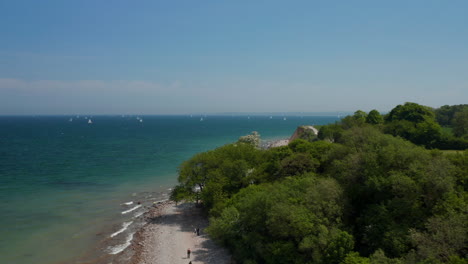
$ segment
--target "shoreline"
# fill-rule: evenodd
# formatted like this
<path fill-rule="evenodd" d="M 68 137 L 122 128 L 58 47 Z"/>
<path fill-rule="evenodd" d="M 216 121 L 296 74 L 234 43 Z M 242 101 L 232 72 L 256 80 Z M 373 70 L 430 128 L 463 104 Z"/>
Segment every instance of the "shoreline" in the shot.
<path fill-rule="evenodd" d="M 7 181 L 5 187 L 5 216 L 2 223 L 5 240 L 1 251 L 3 263 L 46 264 L 85 263 L 90 264 L 113 263 L 131 236 L 145 224 L 144 213 L 153 206 L 153 202 L 166 198 L 167 190 L 177 184 L 177 168 L 183 160 L 188 159 L 197 153 L 231 143 L 246 132 L 255 130 L 264 131 L 263 140 L 286 139 L 298 125 L 305 123 L 330 122 L 334 119 L 310 117 L 302 119 L 288 118 L 288 122 L 274 120 L 256 123 L 242 118 L 224 118 L 206 120 L 202 125 L 198 120 L 152 117 L 145 120 L 143 126 L 127 118 L 107 117 L 98 122 L 93 121 L 97 126 L 83 128 L 75 119 L 70 123 L 68 119 L 43 117 L 40 121 L 33 118 L 22 119 L 12 118 L 5 128 L 13 133 L 6 134 L 8 154 L 3 165 L 12 177 L 12 181 Z M 27 131 L 34 131 L 38 140 L 33 142 L 17 133 L 20 127 Z M 15 157 L 28 153 L 22 161 L 29 163 L 27 167 L 18 166 Z M 195 126 L 189 136 L 180 129 Z M 138 200 L 144 205 L 132 211 L 128 211 L 137 206 Z M 129 137 L 133 132 L 138 133 L 139 137 Z M 43 170 L 51 173 L 42 175 Z M 42 184 L 24 184 L 31 182 Z"/>
<path fill-rule="evenodd" d="M 176 206 L 174 202 L 168 200 L 168 193 L 160 192 L 156 195 L 148 195 L 143 191 L 144 196 L 139 199 L 134 199 L 130 202 L 124 202 L 119 205 L 123 207 L 122 215 L 129 214 L 140 211 L 131 218 L 100 234 L 107 233 L 112 230 L 111 234 L 100 242 L 98 252 L 105 253 L 95 257 L 92 257 L 80 258 L 79 263 L 98 264 L 135 264 L 158 263 L 187 263 L 191 260 L 192 264 L 199 263 L 233 263 L 230 255 L 227 250 L 222 248 L 209 239 L 208 235 L 203 233 L 204 228 L 208 227 L 208 220 L 203 214 L 201 208 L 196 208 L 194 203 L 182 203 Z M 290 139 L 282 138 L 266 140 L 261 143 L 261 148 L 266 149 L 288 145 Z M 197 259 L 185 259 L 181 256 L 186 254 L 187 247 L 192 249 L 192 254 Z M 164 235 L 177 233 L 176 242 L 170 236 L 165 239 L 158 236 L 160 231 Z M 194 232 L 196 225 L 200 227 L 201 233 L 197 238 Z M 179 259 L 168 259 L 168 254 L 172 256 L 179 255 Z M 184 250 L 175 244 L 186 245 Z M 158 260 L 161 256 L 166 259 Z M 211 256 L 217 256 L 215 260 Z"/>
<path fill-rule="evenodd" d="M 144 214 L 145 224 L 135 232 L 129 246 L 115 256 L 113 263 L 124 264 L 175 263 L 189 263 L 191 260 L 193 264 L 200 263 L 213 264 L 217 263 L 222 264 L 227 264 L 231 263 L 231 257 L 227 250 L 215 244 L 204 231 L 208 224 L 208 220 L 203 214 L 201 208 L 197 208 L 194 203 L 183 203 L 176 205 L 171 201 L 165 201 L 154 205 Z M 192 253 L 189 260 L 186 252 L 189 247 Z M 197 226 L 200 230 L 200 234 L 198 237 L 194 231 Z"/>
<path fill-rule="evenodd" d="M 123 264 L 175 263 L 187 263 L 191 260 L 192 264 L 198 263 L 215 264 L 227 264 L 234 262 L 228 251 L 216 244 L 203 231 L 208 225 L 208 219 L 203 214 L 201 208 L 197 208 L 193 202 L 187 202 L 176 205 L 174 201 L 164 200 L 152 204 L 142 216 L 144 224 L 131 235 L 131 239 L 128 246 L 114 256 L 112 263 Z M 289 145 L 289 139 L 282 138 L 262 142 L 261 148 L 267 149 L 277 147 Z M 186 253 L 187 248 L 191 248 L 191 259 L 187 258 Z M 194 231 L 197 227 L 201 229 L 198 237 Z"/>
<path fill-rule="evenodd" d="M 278 138 L 280 139 L 263 140 L 261 141 L 260 146 L 261 149 L 268 149 L 276 147 L 286 146 L 289 144 L 290 140 L 291 139 L 285 138 Z"/>

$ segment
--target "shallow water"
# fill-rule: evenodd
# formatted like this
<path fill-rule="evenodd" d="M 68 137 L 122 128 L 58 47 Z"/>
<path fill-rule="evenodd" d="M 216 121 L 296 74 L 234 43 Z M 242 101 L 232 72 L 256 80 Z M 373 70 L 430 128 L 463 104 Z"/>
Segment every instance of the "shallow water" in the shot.
<path fill-rule="evenodd" d="M 142 116 L 143 123 L 134 116 L 108 116 L 84 117 L 56 116 L 52 117 L 0 117 L 0 227 L 2 238 L 0 242 L 0 263 L 42 264 L 47 263 L 77 263 L 117 251 L 124 246 L 140 223 L 136 215 L 141 215 L 145 208 L 156 201 L 167 198 L 168 189 L 176 183 L 178 165 L 198 152 L 205 151 L 232 142 L 254 130 L 259 132 L 263 139 L 289 137 L 300 124 L 324 124 L 336 121 L 337 117 L 288 117 L 286 121 L 281 117 L 270 118 L 265 116 L 249 117 L 203 117 L 175 116 Z M 123 224 L 132 222 L 125 229 Z M 87 124 L 90 117 L 94 123 Z M 138 200 L 142 207 L 136 208 Z"/>

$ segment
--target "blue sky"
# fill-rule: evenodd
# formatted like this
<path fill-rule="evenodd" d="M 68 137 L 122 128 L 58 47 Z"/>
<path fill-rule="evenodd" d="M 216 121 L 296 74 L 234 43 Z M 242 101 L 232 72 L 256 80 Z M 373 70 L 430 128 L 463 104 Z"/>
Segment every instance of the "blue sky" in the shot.
<path fill-rule="evenodd" d="M 435 107 L 446 105 L 468 103 L 468 1 L 276 1 L 175 0 L 171 1 L 66 0 L 48 1 L 0 0 L 0 114 L 166 114 L 240 112 L 310 112 L 372 110 L 388 111 L 396 105 L 409 101 Z"/>

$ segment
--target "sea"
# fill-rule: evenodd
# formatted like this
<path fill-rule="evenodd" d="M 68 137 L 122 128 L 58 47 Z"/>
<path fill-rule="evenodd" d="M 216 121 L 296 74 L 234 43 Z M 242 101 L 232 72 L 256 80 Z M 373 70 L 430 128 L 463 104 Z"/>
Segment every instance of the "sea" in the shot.
<path fill-rule="evenodd" d="M 338 116 L 272 116 L 268 115 L 234 116 L 185 115 L 177 116 L 0 116 L 0 263 L 21 264 L 104 263 L 128 247 L 136 231 L 144 224 L 143 213 L 151 206 L 167 199 L 171 188 L 177 184 L 178 166 L 195 154 L 237 141 L 239 137 L 255 131 L 259 132 L 263 141 L 268 141 L 289 138 L 299 125 L 324 125 L 338 120 Z"/>

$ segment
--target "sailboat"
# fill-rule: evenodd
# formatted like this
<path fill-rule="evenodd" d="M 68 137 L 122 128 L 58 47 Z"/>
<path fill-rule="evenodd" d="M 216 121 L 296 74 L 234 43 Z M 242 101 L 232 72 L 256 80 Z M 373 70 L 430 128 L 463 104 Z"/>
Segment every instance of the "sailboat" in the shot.
<path fill-rule="evenodd" d="M 91 119 L 89 119 L 88 122 L 88 124 L 92 124 L 93 123 Z"/>

